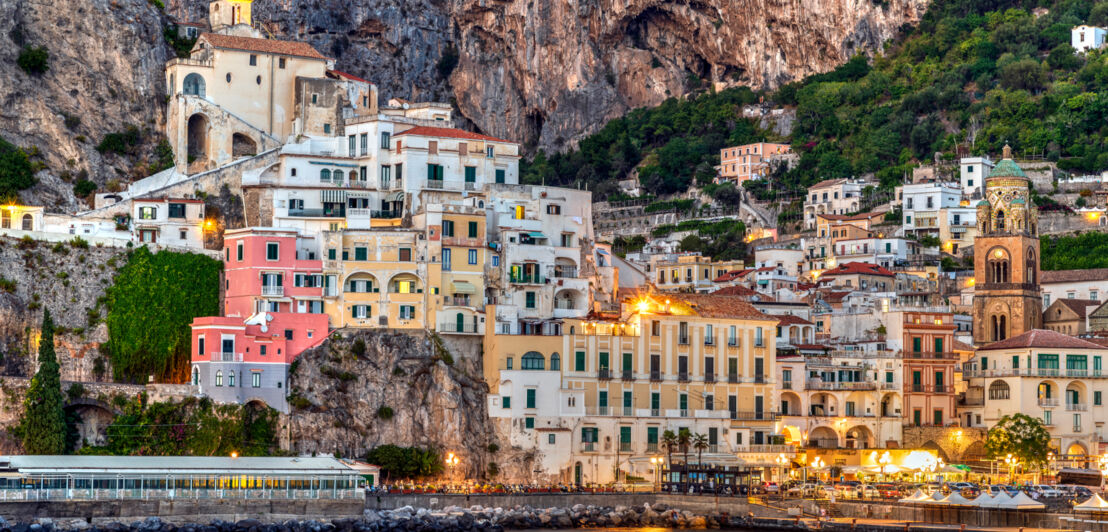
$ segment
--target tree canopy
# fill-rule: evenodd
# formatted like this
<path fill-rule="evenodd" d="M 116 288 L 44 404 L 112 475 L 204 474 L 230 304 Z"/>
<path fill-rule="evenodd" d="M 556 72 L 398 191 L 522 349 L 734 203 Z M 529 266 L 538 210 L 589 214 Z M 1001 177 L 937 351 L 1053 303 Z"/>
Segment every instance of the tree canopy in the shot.
<path fill-rule="evenodd" d="M 1005 458 L 1009 454 L 1018 459 L 1020 463 L 1026 466 L 1034 466 L 1044 463 L 1050 450 L 1050 435 L 1039 419 L 1020 413 L 1003 416 L 988 432 L 985 447 L 986 454 L 990 459 Z"/>
<path fill-rule="evenodd" d="M 64 407 L 64 399 L 61 391 L 60 368 L 56 357 L 54 345 L 54 325 L 49 310 L 45 309 L 43 315 L 38 351 L 38 370 L 32 379 L 24 400 L 24 410 L 22 419 L 15 432 L 20 436 L 25 454 L 37 455 L 52 455 L 63 454 L 66 448 L 66 425 Z"/>

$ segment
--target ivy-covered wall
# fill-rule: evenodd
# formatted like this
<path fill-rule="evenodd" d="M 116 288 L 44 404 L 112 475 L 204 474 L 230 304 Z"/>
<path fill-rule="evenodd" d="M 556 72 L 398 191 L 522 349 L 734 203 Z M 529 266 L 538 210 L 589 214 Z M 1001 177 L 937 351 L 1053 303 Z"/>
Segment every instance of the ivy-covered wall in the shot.
<path fill-rule="evenodd" d="M 204 255 L 163 251 L 153 254 L 144 246 L 130 253 L 128 263 L 117 272 L 114 286 L 109 289 L 107 322 L 110 339 L 106 347 L 112 363 L 115 380 L 119 382 L 145 382 L 150 374 L 159 382 L 183 383 L 187 381 L 190 353 L 190 324 L 195 317 L 217 315 L 219 310 L 219 289 L 221 262 Z"/>

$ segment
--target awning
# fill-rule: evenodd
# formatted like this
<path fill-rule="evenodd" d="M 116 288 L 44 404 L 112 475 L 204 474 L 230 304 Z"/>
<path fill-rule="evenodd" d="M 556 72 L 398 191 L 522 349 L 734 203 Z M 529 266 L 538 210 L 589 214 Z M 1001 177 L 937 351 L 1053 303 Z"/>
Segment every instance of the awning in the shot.
<path fill-rule="evenodd" d="M 598 253 L 604 255 L 609 255 L 609 254 L 606 250 L 602 249 L 597 249 Z"/>
<path fill-rule="evenodd" d="M 385 199 L 386 202 L 392 202 L 403 201 L 404 197 L 404 191 L 395 191 L 397 192 L 390 193 Z"/>
<path fill-rule="evenodd" d="M 537 231 L 533 231 L 528 233 L 528 234 L 531 238 L 540 239 L 547 239 L 547 237 L 541 232 Z"/>
<path fill-rule="evenodd" d="M 457 293 L 472 294 L 476 293 L 476 287 L 471 283 L 467 281 L 454 281 L 452 284 L 453 293 Z"/>
<path fill-rule="evenodd" d="M 326 189 L 321 191 L 321 201 L 325 203 L 345 203 L 347 200 L 347 192 L 343 190 L 334 190 Z"/>

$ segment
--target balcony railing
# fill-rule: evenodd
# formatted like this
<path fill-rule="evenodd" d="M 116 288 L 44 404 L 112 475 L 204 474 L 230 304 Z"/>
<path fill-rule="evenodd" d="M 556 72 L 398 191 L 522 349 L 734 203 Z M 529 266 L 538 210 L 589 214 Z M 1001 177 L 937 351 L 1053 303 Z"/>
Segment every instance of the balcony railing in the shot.
<path fill-rule="evenodd" d="M 577 267 L 569 266 L 555 266 L 554 275 L 555 278 L 578 278 L 578 271 Z"/>
<path fill-rule="evenodd" d="M 689 376 L 688 372 L 678 372 L 678 381 L 681 382 L 689 382 Z"/>
<path fill-rule="evenodd" d="M 509 282 L 515 284 L 546 284 L 546 278 L 540 274 L 524 274 L 522 275 L 510 275 Z"/>
<path fill-rule="evenodd" d="M 625 381 L 632 381 L 634 380 L 633 371 L 631 370 L 622 370 L 621 375 L 621 379 Z"/>
<path fill-rule="evenodd" d="M 279 297 L 284 295 L 284 286 L 262 285 L 262 296 L 275 296 Z"/>
<path fill-rule="evenodd" d="M 1067 411 L 1078 412 L 1082 412 L 1087 411 L 1088 405 L 1084 403 L 1066 403 L 1065 407 Z"/>
<path fill-rule="evenodd" d="M 593 416 L 610 416 L 611 412 L 608 406 L 597 406 L 586 408 L 586 415 Z"/>
<path fill-rule="evenodd" d="M 459 324 L 456 322 L 447 322 L 445 323 L 440 323 L 437 329 L 439 332 L 451 334 L 476 334 L 480 332 L 476 323 L 465 323 Z"/>
<path fill-rule="evenodd" d="M 678 412 L 678 416 L 683 418 L 685 417 L 689 417 L 689 409 L 685 408 L 686 409 L 679 409 Z"/>
<path fill-rule="evenodd" d="M 476 189 L 476 185 L 475 182 L 470 182 L 468 181 L 464 183 L 464 190 L 468 191 L 472 191 Z"/>
<path fill-rule="evenodd" d="M 611 379 L 611 373 L 610 369 L 604 368 L 598 370 L 597 377 L 602 380 L 607 380 Z"/>
<path fill-rule="evenodd" d="M 704 382 L 708 383 L 712 383 L 716 381 L 715 373 L 711 372 L 706 372 L 704 376 Z"/>
<path fill-rule="evenodd" d="M 661 417 L 661 411 L 660 409 L 652 408 L 650 411 L 650 416 L 653 417 Z"/>
<path fill-rule="evenodd" d="M 656 442 L 648 442 L 646 448 L 647 453 L 655 453 L 659 451 L 659 444 Z"/>
<path fill-rule="evenodd" d="M 811 390 L 841 390 L 864 391 L 877 389 L 877 383 L 872 381 L 864 382 L 825 382 L 817 380 L 809 380 L 806 384 L 806 389 Z"/>
<path fill-rule="evenodd" d="M 734 384 L 740 382 L 740 378 L 737 374 L 733 373 L 729 373 L 731 374 L 728 374 L 728 383 Z"/>
<path fill-rule="evenodd" d="M 779 445 L 757 444 L 751 445 L 739 446 L 735 452 L 742 453 L 775 454 L 792 454 L 796 452 L 796 447 L 789 445 Z"/>
<path fill-rule="evenodd" d="M 554 304 L 554 308 L 558 310 L 574 310 L 578 308 L 574 301 L 570 300 L 562 299 L 556 299 Z"/>
<path fill-rule="evenodd" d="M 370 212 L 372 218 L 381 218 L 385 219 L 400 218 L 401 216 L 401 210 L 374 210 Z"/>
<path fill-rule="evenodd" d="M 451 296 L 447 301 L 449 305 L 456 306 L 470 306 L 470 298 L 467 296 Z"/>
<path fill-rule="evenodd" d="M 791 390 L 792 388 L 792 382 L 790 381 L 782 381 L 781 385 L 782 389 L 787 390 Z"/>
<path fill-rule="evenodd" d="M 1073 425 L 1073 429 L 1072 432 L 1077 433 L 1083 432 L 1082 431 L 1082 426 L 1080 425 Z"/>
<path fill-rule="evenodd" d="M 757 384 L 765 384 L 766 380 L 764 375 L 755 375 L 753 382 Z"/>
<path fill-rule="evenodd" d="M 339 218 L 345 217 L 346 215 L 345 209 L 341 208 L 334 209 L 312 208 L 307 209 L 288 209 L 288 216 L 292 217 Z"/>
<path fill-rule="evenodd" d="M 432 189 L 444 189 L 444 181 L 436 179 L 427 179 L 427 188 Z"/>
<path fill-rule="evenodd" d="M 704 338 L 704 345 L 708 346 L 712 346 L 715 345 L 714 337 L 709 336 Z"/>
<path fill-rule="evenodd" d="M 583 452 L 597 452 L 597 446 L 596 442 L 582 442 L 581 447 Z"/>
<path fill-rule="evenodd" d="M 658 371 L 651 371 L 650 374 L 650 381 L 655 382 L 660 382 L 663 380 L 663 376 L 662 372 Z"/>
<path fill-rule="evenodd" d="M 630 453 L 631 451 L 631 442 L 620 442 L 619 447 L 619 451 L 625 453 Z"/>
<path fill-rule="evenodd" d="M 678 339 L 678 343 L 681 345 L 688 345 L 689 343 L 689 336 L 687 335 L 680 335 Z"/>
<path fill-rule="evenodd" d="M 906 359 L 957 359 L 957 354 L 946 352 L 922 352 L 908 351 L 903 353 L 903 357 Z"/>
<path fill-rule="evenodd" d="M 771 412 L 761 411 L 729 411 L 729 419 L 734 420 L 747 421 L 770 420 L 776 419 L 777 414 Z"/>
<path fill-rule="evenodd" d="M 631 417 L 635 415 L 634 410 L 634 408 L 629 406 L 623 406 L 622 409 L 622 415 L 625 417 Z"/>
<path fill-rule="evenodd" d="M 736 338 L 729 338 L 726 344 L 730 347 L 738 347 L 739 343 L 738 339 Z"/>
<path fill-rule="evenodd" d="M 1108 377 L 1108 373 L 1103 372 L 1102 370 L 1072 369 L 1067 370 L 1055 368 L 1008 368 L 987 370 L 977 369 L 963 369 L 963 378 L 1002 377 L 1058 377 L 1081 378 L 1103 378 Z"/>

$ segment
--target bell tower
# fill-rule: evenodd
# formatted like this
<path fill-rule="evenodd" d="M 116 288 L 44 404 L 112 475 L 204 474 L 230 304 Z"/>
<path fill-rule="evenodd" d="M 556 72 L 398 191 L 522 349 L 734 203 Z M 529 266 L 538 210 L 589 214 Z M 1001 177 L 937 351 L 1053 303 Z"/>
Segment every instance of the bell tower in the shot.
<path fill-rule="evenodd" d="M 1006 145 L 1003 150 L 1003 157 L 991 171 L 985 181 L 984 199 L 977 204 L 977 235 L 974 242 L 975 294 L 973 299 L 974 343 L 978 346 L 1006 339 L 1042 326 L 1042 299 L 1039 284 L 1040 258 L 1040 246 L 1037 234 L 1037 212 L 1030 202 L 1030 181 L 1019 166 L 1012 160 L 1010 147 Z"/>
<path fill-rule="evenodd" d="M 241 25 L 248 26 L 252 26 L 251 9 L 252 0 L 214 0 L 209 5 L 209 20 L 211 31 L 218 33 L 227 33 L 223 30 Z"/>

